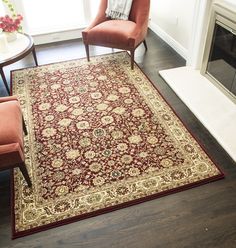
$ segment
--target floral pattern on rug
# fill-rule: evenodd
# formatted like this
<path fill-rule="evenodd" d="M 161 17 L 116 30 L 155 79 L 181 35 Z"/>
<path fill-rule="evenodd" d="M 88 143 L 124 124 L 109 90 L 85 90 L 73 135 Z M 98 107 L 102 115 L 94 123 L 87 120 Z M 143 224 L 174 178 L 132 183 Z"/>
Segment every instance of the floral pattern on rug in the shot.
<path fill-rule="evenodd" d="M 222 174 L 196 142 L 147 78 L 137 66 L 131 71 L 130 66 L 130 57 L 124 52 L 95 57 L 89 62 L 83 59 L 42 66 L 12 72 L 13 86 L 13 93 L 19 97 L 30 134 L 25 137 L 25 145 L 26 163 L 32 179 L 33 189 L 28 188 L 19 171 L 15 169 L 14 176 L 15 193 L 14 198 L 15 234 L 59 222 L 76 216 L 80 216 L 121 204 L 130 202 L 140 199 L 147 199 L 151 196 L 209 179 L 220 178 Z"/>

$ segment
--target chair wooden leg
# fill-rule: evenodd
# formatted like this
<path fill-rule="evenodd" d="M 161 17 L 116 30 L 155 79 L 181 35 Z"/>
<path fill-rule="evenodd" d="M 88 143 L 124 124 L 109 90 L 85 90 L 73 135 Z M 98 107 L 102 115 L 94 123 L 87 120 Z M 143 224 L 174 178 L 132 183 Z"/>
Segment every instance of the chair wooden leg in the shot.
<path fill-rule="evenodd" d="M 143 42 L 143 43 L 145 47 L 145 50 L 148 50 L 147 44 L 145 39 Z"/>
<path fill-rule="evenodd" d="M 134 67 L 134 54 L 135 50 L 132 50 L 130 51 L 131 55 L 131 68 L 133 71 Z"/>
<path fill-rule="evenodd" d="M 19 167 L 21 171 L 21 172 L 25 179 L 29 187 L 32 187 L 32 184 L 27 170 L 26 166 L 24 162 L 23 161 L 20 165 L 19 163 Z"/>
<path fill-rule="evenodd" d="M 29 134 L 28 133 L 25 122 L 24 117 L 22 116 L 23 130 L 25 135 Z"/>
<path fill-rule="evenodd" d="M 3 82 L 8 93 L 10 96 L 10 89 L 9 89 L 7 81 L 2 67 L 0 68 L 0 72 Z"/>
<path fill-rule="evenodd" d="M 89 45 L 87 44 L 85 44 L 85 47 L 87 59 L 88 63 L 90 61 L 89 52 Z"/>

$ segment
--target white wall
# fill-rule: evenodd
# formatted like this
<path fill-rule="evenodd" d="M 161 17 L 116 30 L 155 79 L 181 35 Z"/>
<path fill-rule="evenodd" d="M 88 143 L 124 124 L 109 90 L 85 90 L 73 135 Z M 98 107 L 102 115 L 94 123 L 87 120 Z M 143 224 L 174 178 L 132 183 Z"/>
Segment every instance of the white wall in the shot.
<path fill-rule="evenodd" d="M 197 0 L 152 0 L 151 3 L 150 15 L 151 19 L 150 24 L 150 28 L 156 33 L 170 45 L 182 56 L 187 60 L 187 55 L 191 38 L 194 13 L 194 10 Z"/>

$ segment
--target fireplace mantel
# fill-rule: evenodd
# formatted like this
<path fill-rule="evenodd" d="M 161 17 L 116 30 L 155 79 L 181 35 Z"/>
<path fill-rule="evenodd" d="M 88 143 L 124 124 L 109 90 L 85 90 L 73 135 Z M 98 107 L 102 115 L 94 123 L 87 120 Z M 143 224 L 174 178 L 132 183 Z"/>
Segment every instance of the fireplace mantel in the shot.
<path fill-rule="evenodd" d="M 211 13 L 213 9 L 213 5 L 215 8 L 222 9 L 219 11 L 224 11 L 225 9 L 225 15 L 231 15 L 228 17 L 232 18 L 230 19 L 235 18 L 236 4 L 235 0 L 196 0 L 196 3 L 194 16 L 192 32 L 187 57 L 187 65 L 192 67 L 195 69 L 200 69 L 201 67 L 203 57 L 204 49 L 204 45 L 208 29 L 208 25 L 210 20 Z"/>
<path fill-rule="evenodd" d="M 235 86 L 235 76 L 236 70 L 234 60 L 235 55 L 234 55 L 236 36 L 236 5 L 232 4 L 227 1 L 215 1 L 212 6 L 211 11 L 207 34 L 205 41 L 204 50 L 204 54 L 200 70 L 202 75 L 206 77 L 213 83 L 221 90 L 234 102 L 236 103 Z"/>
<path fill-rule="evenodd" d="M 213 7 L 214 7 L 216 12 L 220 13 L 226 17 L 228 17 L 230 19 L 235 21 L 236 23 L 236 14 L 235 16 L 236 10 L 236 1 L 225 0 L 221 1 L 217 0 L 213 2 Z"/>

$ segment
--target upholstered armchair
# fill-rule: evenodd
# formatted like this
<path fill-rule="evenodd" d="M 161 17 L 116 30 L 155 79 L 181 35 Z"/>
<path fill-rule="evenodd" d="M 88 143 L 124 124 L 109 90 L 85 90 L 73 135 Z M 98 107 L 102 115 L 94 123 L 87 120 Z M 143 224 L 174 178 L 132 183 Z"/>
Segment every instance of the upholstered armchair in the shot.
<path fill-rule="evenodd" d="M 96 17 L 90 25 L 86 29 L 82 31 L 83 40 L 85 47 L 88 61 L 90 60 L 89 55 L 89 45 L 95 45 L 102 46 L 130 51 L 131 59 L 131 67 L 133 70 L 134 64 L 134 57 L 135 49 L 143 42 L 147 50 L 145 38 L 147 31 L 149 14 L 150 4 L 150 0 L 133 0 L 130 13 L 128 20 L 112 20 L 107 17 L 106 16 L 105 12 L 107 8 L 107 0 L 101 0 L 98 12 Z"/>
<path fill-rule="evenodd" d="M 27 134 L 26 127 L 23 118 L 21 110 L 20 105 L 16 97 L 11 96 L 9 97 L 1 97 L 0 100 L 0 170 L 12 169 L 16 167 L 19 167 L 29 187 L 33 186 L 32 185 L 25 163 L 24 150 L 23 133 L 23 129 L 25 134 Z"/>

